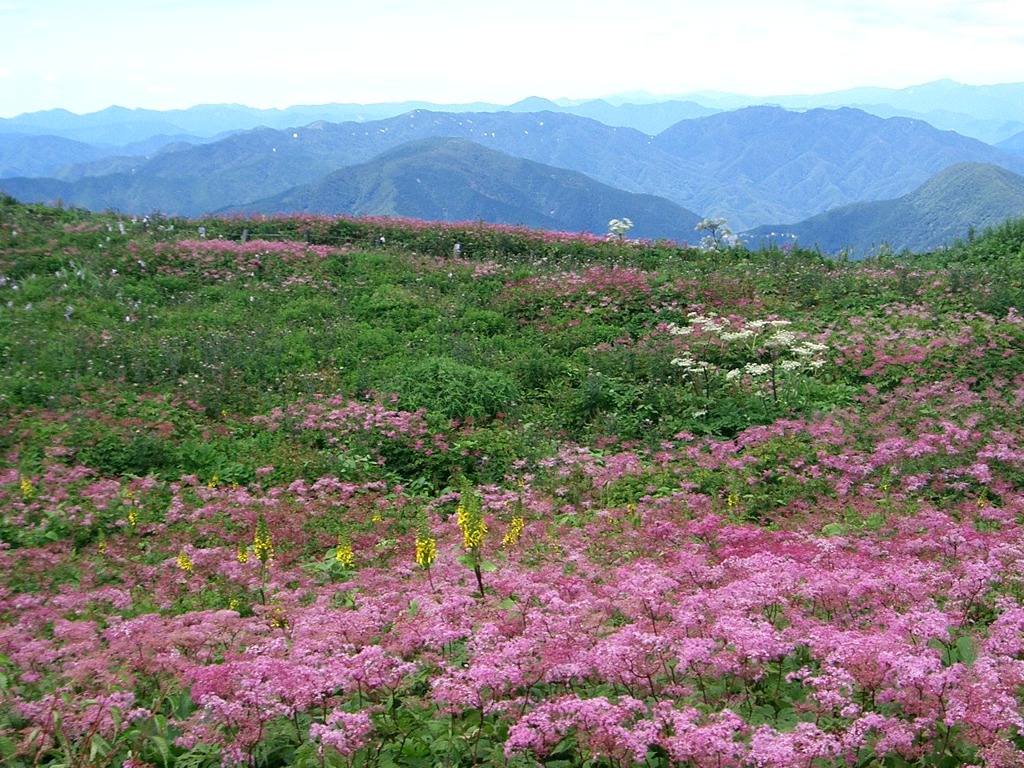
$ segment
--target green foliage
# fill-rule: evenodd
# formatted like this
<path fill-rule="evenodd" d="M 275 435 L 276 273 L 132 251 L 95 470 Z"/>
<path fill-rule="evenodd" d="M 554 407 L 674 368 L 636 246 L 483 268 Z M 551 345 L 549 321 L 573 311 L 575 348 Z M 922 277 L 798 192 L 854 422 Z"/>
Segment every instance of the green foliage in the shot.
<path fill-rule="evenodd" d="M 490 418 L 514 408 L 517 390 L 514 380 L 506 374 L 479 368 L 442 357 L 429 357 L 408 366 L 388 382 L 388 389 L 398 393 L 403 406 L 412 410 L 424 408 L 431 413 L 457 420 Z"/>
<path fill-rule="evenodd" d="M 476 595 L 471 622 L 506 632 L 540 604 L 515 593 L 512 567 L 548 559 L 554 575 L 726 547 L 742 553 L 759 533 L 780 534 L 778 557 L 813 542 L 812 559 L 908 531 L 916 505 L 963 533 L 965 549 L 1011 525 L 1014 507 L 998 498 L 1023 484 L 1016 444 L 1024 335 L 1018 313 L 1024 224 L 1007 225 L 922 259 L 887 255 L 867 264 L 828 262 L 812 252 L 687 251 L 622 243 L 553 243 L 524 232 L 389 224 L 399 245 L 333 245 L 312 251 L 304 238 L 364 237 L 368 223 L 292 220 L 297 241 L 181 241 L 170 230 L 120 239 L 116 217 L 21 207 L 0 199 L 0 277 L 0 448 L 4 457 L 0 537 L 12 562 L 40 563 L 11 573 L 5 587 L 15 593 L 60 593 L 64 626 L 40 621 L 43 640 L 78 629 L 113 647 L 115 623 L 78 596 L 109 587 L 127 593 L 119 620 L 204 611 L 256 630 L 293 642 L 287 618 L 331 590 L 322 603 L 349 609 L 364 599 L 359 581 L 378 568 L 393 596 L 372 595 L 385 617 L 367 633 L 405 632 L 441 605 L 435 587 Z M 247 759 L 254 766 L 526 765 L 527 757 L 504 758 L 510 709 L 425 705 L 439 666 L 458 674 L 473 651 L 461 635 L 431 652 L 401 682 L 343 702 L 373 713 L 373 742 L 350 759 L 319 747 L 308 735 L 327 707 L 268 719 Z M 138 718 L 104 734 L 64 740 L 29 758 L 16 750 L 24 713 L 0 707 L 0 759 L 13 765 L 120 764 L 131 758 L 157 766 L 212 766 L 222 762 L 221 748 L 178 741 L 183 724 L 200 716 L 186 690 L 136 678 Z M 763 724 L 789 734 L 811 706 L 807 675 L 817 675 L 809 649 L 789 645 L 784 653 L 724 675 L 686 673 L 667 655 L 652 676 L 673 678 L 673 692 L 651 683 L 652 696 L 726 701 L 753 731 Z M 985 653 L 984 635 L 967 631 L 993 624 L 993 590 L 986 586 L 965 605 L 963 626 L 919 645 L 947 669 L 969 668 Z M 613 764 L 570 733 L 545 759 L 548 765 Z M 972 759 L 959 726 L 940 725 L 951 749 L 922 755 L 915 764 L 939 765 Z M 925 576 L 961 564 L 952 535 L 926 550 Z M 983 432 L 1001 439 L 986 446 L 993 480 L 963 473 Z M 527 706 L 570 689 L 538 680 L 508 694 Z M 197 659 L 235 658 L 233 634 L 188 648 Z M 0 695 L 33 685 L 0 656 Z M 231 235 L 240 225 L 280 233 L 283 222 L 210 221 L 209 230 Z M 763 606 L 764 618 L 781 632 L 798 601 Z M 513 509 L 528 520 L 515 549 L 501 541 Z M 691 578 L 695 589 L 716 572 L 748 566 L 732 555 Z M 451 237 L 472 237 L 486 257 L 450 254 Z M 416 542 L 430 541 L 437 566 L 415 568 Z M 903 474 L 879 470 L 881 434 Z M 587 695 L 622 695 L 621 685 L 582 683 Z M 599 629 L 613 632 L 631 623 L 625 605 Z M 793 330 L 791 338 L 739 333 L 772 325 Z M 401 591 L 409 573 L 427 583 L 415 600 Z M 882 415 L 886 432 L 843 431 Z M 144 595 L 140 573 L 161 574 L 160 590 Z M 912 438 L 949 437 L 938 451 L 903 438 Z M 798 515 L 814 521 L 809 533 L 785 530 Z M 893 754 L 880 761 L 865 751 L 859 763 L 911 764 Z M 51 647 L 77 667 L 74 645 Z M 616 585 L 606 573 L 600 590 L 614 602 Z M 912 493 L 898 487 L 912 474 L 922 483 Z M 651 751 L 650 765 L 668 765 L 668 755 Z M 870 618 L 850 601 L 851 622 Z M 967 508 L 987 511 L 968 526 Z"/>

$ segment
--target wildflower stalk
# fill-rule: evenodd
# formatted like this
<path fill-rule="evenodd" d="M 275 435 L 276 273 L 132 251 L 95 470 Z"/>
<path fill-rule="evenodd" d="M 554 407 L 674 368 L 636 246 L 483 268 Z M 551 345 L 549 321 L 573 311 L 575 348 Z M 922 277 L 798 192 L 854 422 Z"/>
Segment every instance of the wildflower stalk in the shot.
<path fill-rule="evenodd" d="M 192 560 L 188 553 L 183 550 L 178 554 L 176 562 L 177 567 L 187 575 L 190 575 L 193 571 L 194 565 Z"/>
<path fill-rule="evenodd" d="M 523 514 L 522 499 L 521 495 L 517 497 L 514 511 L 505 534 L 502 541 L 502 548 L 510 548 L 516 545 L 525 527 L 525 519 Z"/>
<path fill-rule="evenodd" d="M 346 529 L 338 534 L 337 545 L 335 551 L 334 557 L 336 561 L 346 568 L 355 568 L 355 557 L 350 538 Z"/>
<path fill-rule="evenodd" d="M 432 591 L 434 591 L 430 567 L 436 557 L 436 542 L 430 531 L 429 520 L 425 512 L 421 512 L 418 522 L 415 543 L 415 558 L 417 565 L 425 571 Z"/>
<path fill-rule="evenodd" d="M 265 586 L 269 573 L 269 566 L 274 554 L 273 544 L 269 526 L 263 513 L 261 513 L 258 519 L 253 541 L 253 553 L 261 564 L 260 575 L 261 582 L 260 591 L 261 603 L 266 604 Z"/>
<path fill-rule="evenodd" d="M 463 535 L 463 545 L 466 553 L 459 558 L 459 562 L 471 568 L 475 576 L 479 593 L 482 598 L 485 594 L 482 573 L 485 564 L 482 559 L 482 546 L 484 537 L 488 530 L 483 515 L 481 498 L 475 490 L 466 485 L 462 490 L 460 502 L 457 512 L 457 523 Z M 487 563 L 488 570 L 493 569 L 493 565 Z"/>

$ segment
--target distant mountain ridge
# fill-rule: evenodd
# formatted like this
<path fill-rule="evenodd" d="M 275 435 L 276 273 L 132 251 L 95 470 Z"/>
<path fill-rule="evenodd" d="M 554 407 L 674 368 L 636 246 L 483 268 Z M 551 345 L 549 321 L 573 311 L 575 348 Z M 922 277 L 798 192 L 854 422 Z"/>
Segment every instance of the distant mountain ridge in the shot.
<path fill-rule="evenodd" d="M 855 108 L 793 110 L 777 106 L 749 106 L 722 112 L 687 101 L 641 104 L 600 99 L 574 104 L 530 98 L 501 111 L 444 112 L 419 109 L 382 119 L 333 122 L 322 119 L 284 129 L 257 127 L 212 137 L 198 134 L 271 116 L 276 120 L 324 113 L 322 106 L 263 111 L 210 105 L 168 114 L 115 108 L 83 117 L 59 110 L 0 121 L 0 190 L 26 201 L 59 201 L 87 208 L 194 216 L 216 211 L 301 204 L 323 206 L 325 194 L 348 213 L 356 202 L 338 197 L 338 179 L 359 192 L 368 213 L 389 210 L 384 198 L 367 190 L 371 173 L 388 181 L 405 217 L 418 207 L 447 219 L 443 203 L 414 188 L 400 188 L 410 176 L 397 171 L 417 164 L 437 182 L 433 186 L 457 197 L 446 209 L 471 212 L 459 219 L 495 216 L 504 222 L 564 228 L 582 220 L 577 216 L 550 221 L 541 211 L 536 175 L 512 173 L 511 159 L 539 164 L 560 180 L 557 198 L 562 211 L 581 209 L 568 200 L 574 193 L 601 212 L 609 209 L 596 201 L 616 199 L 618 207 L 609 217 L 629 217 L 637 223 L 636 237 L 679 239 L 680 228 L 671 224 L 666 205 L 676 206 L 676 216 L 725 216 L 735 230 L 803 227 L 810 219 L 857 204 L 898 207 L 944 169 L 963 163 L 993 166 L 1024 176 L 1024 132 L 1008 136 L 998 147 L 907 117 L 883 118 Z M 100 146 L 53 136 L 4 133 L 14 125 L 100 133 L 137 118 L 131 144 Z M 1010 86 L 997 92 L 977 91 L 978 113 L 988 119 L 1014 103 L 1022 89 Z M 893 244 L 926 242 L 899 216 L 888 216 L 884 240 Z M 463 196 L 473 185 L 463 158 L 473 153 L 490 189 L 491 200 Z M 657 133 L 607 124 L 612 120 L 662 120 L 689 113 Z M 464 140 L 480 148 L 426 144 L 400 162 L 392 151 L 432 138 Z M 863 242 L 862 232 L 848 228 L 868 220 L 862 214 L 834 217 L 848 244 Z M 973 215 L 979 227 L 986 211 L 955 195 L 963 217 L 946 204 L 951 223 Z M 966 86 L 936 84 L 922 89 L 935 104 L 941 91 L 958 92 Z M 586 187 L 559 174 L 584 174 L 598 187 Z M 853 95 L 872 98 L 882 91 L 866 89 Z M 517 214 L 508 208 L 515 199 L 523 206 Z M 443 158 L 452 164 L 446 171 L 436 164 Z M 160 136 L 146 136 L 147 129 L 164 131 Z"/>
<path fill-rule="evenodd" d="M 80 115 L 63 110 L 52 110 L 0 119 L 0 136 L 7 133 L 56 136 L 106 147 L 122 147 L 152 136 L 192 136 L 198 139 L 207 139 L 258 128 L 286 129 L 321 121 L 333 123 L 360 123 L 384 120 L 415 111 L 459 113 L 509 112 L 518 113 L 547 111 L 590 118 L 614 127 L 631 127 L 649 134 L 657 133 L 678 121 L 715 113 L 716 109 L 705 107 L 691 100 L 667 100 L 646 104 L 613 104 L 600 99 L 566 105 L 533 96 L 508 106 L 481 102 L 455 105 L 443 105 L 419 101 L 373 104 L 331 104 L 316 106 L 295 106 L 284 109 L 259 109 L 236 105 L 201 105 L 182 110 L 157 111 L 113 106 L 98 112 Z"/>
<path fill-rule="evenodd" d="M 745 234 L 754 248 L 763 243 L 789 241 L 788 235 L 795 235 L 798 243 L 807 247 L 817 247 L 830 254 L 851 250 L 855 257 L 862 258 L 884 245 L 896 251 L 930 251 L 966 237 L 971 229 L 979 231 L 1010 219 L 1024 218 L 1024 176 L 990 164 L 960 163 L 944 169 L 912 192 L 897 199 L 853 204 L 837 208 L 792 225 L 762 226 Z"/>
<path fill-rule="evenodd" d="M 558 168 L 584 173 L 597 181 L 628 192 L 656 195 L 703 215 L 724 216 L 739 230 L 765 223 L 791 223 L 848 203 L 896 198 L 913 190 L 943 168 L 959 162 L 989 163 L 1024 173 L 1024 159 L 971 139 L 906 118 L 883 119 L 852 109 L 794 112 L 775 107 L 752 107 L 681 121 L 653 138 L 633 129 L 612 127 L 591 119 L 559 113 L 439 113 L 420 110 L 389 119 L 364 123 L 319 123 L 282 131 L 262 128 L 235 134 L 214 142 L 168 150 L 133 164 L 103 161 L 62 171 L 65 186 L 34 179 L 8 179 L 2 185 L 9 193 L 29 200 L 58 195 L 71 204 L 144 213 L 153 210 L 189 215 L 242 206 L 315 182 L 334 170 L 365 162 L 403 143 L 426 137 L 464 138 L 500 152 Z"/>
<path fill-rule="evenodd" d="M 11 133 L 0 135 L 0 178 L 26 176 L 55 176 L 61 168 L 71 163 L 95 160 L 108 156 L 107 151 L 86 143 L 56 136 L 40 136 L 28 134 Z"/>
<path fill-rule="evenodd" d="M 696 210 L 719 212 L 742 229 L 766 222 L 792 222 L 849 203 L 895 198 L 912 190 L 945 167 L 960 162 L 990 163 L 1024 174 L 1024 157 L 1014 156 L 984 143 L 907 118 L 880 118 L 852 108 L 823 109 L 795 112 L 776 107 L 750 107 L 679 123 L 653 138 L 653 145 L 683 162 L 691 171 L 688 195 L 669 197 Z"/>
<path fill-rule="evenodd" d="M 97 168 L 108 169 L 119 160 L 123 163 L 131 159 L 129 165 L 138 163 L 138 156 L 154 154 L 176 145 L 180 147 L 202 143 L 208 140 L 192 136 L 152 136 L 122 147 L 106 147 L 56 136 L 10 133 L 0 133 L 0 179 L 20 176 L 66 178 L 67 169 L 88 166 L 95 163 Z"/>
<path fill-rule="evenodd" d="M 389 118 L 417 109 L 446 112 L 523 112 L 552 111 L 592 118 L 617 127 L 631 127 L 653 136 L 681 120 L 756 105 L 780 106 L 793 110 L 854 107 L 883 118 L 901 116 L 924 120 L 941 130 L 950 130 L 994 144 L 1024 130 L 1024 83 L 972 86 L 946 79 L 899 89 L 862 87 L 821 94 L 757 96 L 701 92 L 657 97 L 649 94 L 610 96 L 603 99 L 553 101 L 532 97 L 508 106 L 483 102 L 452 104 L 411 101 L 391 103 L 302 105 L 279 109 L 257 109 L 235 104 L 199 105 L 186 109 L 160 111 L 112 106 L 97 112 L 81 115 L 58 109 L 0 119 L 0 133 L 54 135 L 95 144 L 123 146 L 156 135 L 188 135 L 203 138 L 260 127 L 283 129 L 323 120 L 330 122 L 365 122 Z"/>
<path fill-rule="evenodd" d="M 499 152 L 465 139 L 433 137 L 402 144 L 367 162 L 339 170 L 314 183 L 236 209 L 242 213 L 306 212 L 319 214 L 386 215 L 437 221 L 482 221 L 551 230 L 606 234 L 609 220 L 624 216 L 627 210 L 637 223 L 629 237 L 683 241 L 691 238 L 700 216 L 662 198 L 626 192 L 599 183 L 581 173 L 559 169 Z"/>
<path fill-rule="evenodd" d="M 753 97 L 731 94 L 715 94 L 697 93 L 686 96 L 705 106 L 723 111 L 756 105 L 774 105 L 793 110 L 851 107 L 885 118 L 900 116 L 923 120 L 942 130 L 953 130 L 963 135 L 994 144 L 1024 130 L 1024 83 L 1013 83 L 975 86 L 945 79 L 902 88 L 858 87 L 829 93 L 806 95 L 777 95 L 765 97 Z"/>

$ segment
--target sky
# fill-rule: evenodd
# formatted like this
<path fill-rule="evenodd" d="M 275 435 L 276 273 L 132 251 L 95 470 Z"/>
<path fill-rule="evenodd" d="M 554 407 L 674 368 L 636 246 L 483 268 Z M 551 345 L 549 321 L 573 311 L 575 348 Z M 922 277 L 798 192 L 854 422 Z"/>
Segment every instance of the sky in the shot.
<path fill-rule="evenodd" d="M 508 3 L 491 0 L 0 0 L 0 118 L 58 107 L 82 114 L 116 106 L 165 110 L 226 103 L 265 108 L 334 103 L 373 103 L 418 100 L 440 104 L 513 103 L 527 97 L 586 99 L 635 93 L 669 97 L 712 91 L 761 96 L 823 93 L 859 86 L 905 88 L 945 78 L 972 85 L 1024 82 L 1024 5 L 1018 0 L 635 0 L 517 0 Z"/>

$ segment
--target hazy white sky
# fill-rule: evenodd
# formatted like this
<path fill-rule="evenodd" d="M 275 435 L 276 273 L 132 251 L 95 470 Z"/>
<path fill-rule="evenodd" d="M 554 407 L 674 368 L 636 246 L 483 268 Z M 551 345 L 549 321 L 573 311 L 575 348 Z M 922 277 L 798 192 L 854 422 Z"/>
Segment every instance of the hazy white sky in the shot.
<path fill-rule="evenodd" d="M 0 118 L 59 106 L 81 114 L 114 105 L 158 109 L 181 108 L 203 103 L 237 103 L 260 108 L 339 102 L 371 103 L 414 99 L 445 103 L 480 101 L 508 104 L 529 96 L 587 98 L 639 91 L 665 96 L 712 90 L 762 96 L 825 92 L 863 85 L 903 88 L 945 78 L 973 85 L 1024 82 L 1024 4 L 1017 0 L 661 0 L 514 0 L 19 0 L 0 0 Z"/>

